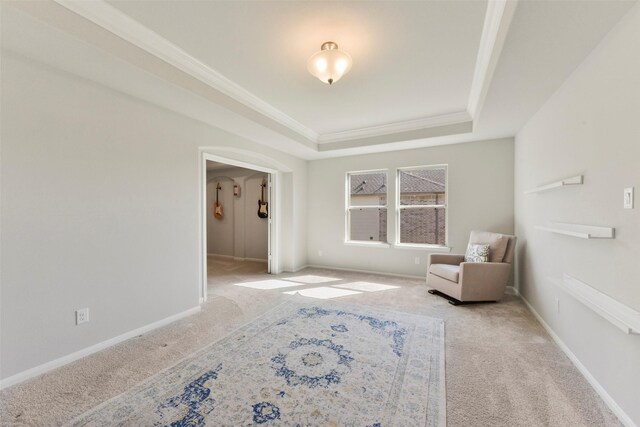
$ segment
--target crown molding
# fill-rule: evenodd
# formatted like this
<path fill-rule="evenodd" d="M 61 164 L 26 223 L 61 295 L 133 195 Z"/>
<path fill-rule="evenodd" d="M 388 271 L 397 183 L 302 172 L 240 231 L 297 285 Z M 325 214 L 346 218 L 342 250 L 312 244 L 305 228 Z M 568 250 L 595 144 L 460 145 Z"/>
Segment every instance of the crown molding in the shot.
<path fill-rule="evenodd" d="M 408 131 L 392 133 L 385 135 L 376 134 L 371 136 L 339 141 L 322 143 L 318 144 L 318 151 L 323 152 L 377 146 L 387 144 L 396 144 L 400 142 L 419 140 L 456 135 L 467 134 L 473 132 L 473 122 L 469 120 L 448 124 L 436 125 L 429 127 L 424 127 Z"/>
<path fill-rule="evenodd" d="M 408 132 L 423 129 L 438 127 L 471 121 L 471 116 L 466 110 L 452 113 L 393 123 L 337 132 L 321 134 L 317 140 L 318 144 L 350 141 L 356 139 L 362 139 L 398 133 Z"/>
<path fill-rule="evenodd" d="M 53 0 L 54 2 L 204 83 L 212 88 L 308 140 L 308 147 L 315 151 L 328 151 L 347 147 L 386 143 L 394 139 L 398 141 L 452 134 L 456 132 L 467 133 L 469 128 L 474 127 L 488 90 L 515 10 L 517 0 L 489 0 L 488 4 L 468 102 L 466 110 L 440 115 L 349 130 L 319 134 L 232 81 L 161 36 L 103 0 L 80 1 L 76 0 Z"/>
<path fill-rule="evenodd" d="M 309 139 L 313 141 L 317 140 L 318 136 L 316 132 L 296 121 L 289 116 L 235 83 L 148 28 L 119 10 L 102 0 L 83 1 L 69 0 L 54 0 L 55 2 L 125 40 L 209 85 L 217 90 Z"/>
<path fill-rule="evenodd" d="M 518 0 L 489 0 L 487 7 L 481 38 L 468 101 L 467 110 L 476 123 L 482 108 L 507 36 L 508 32 L 517 4 Z"/>

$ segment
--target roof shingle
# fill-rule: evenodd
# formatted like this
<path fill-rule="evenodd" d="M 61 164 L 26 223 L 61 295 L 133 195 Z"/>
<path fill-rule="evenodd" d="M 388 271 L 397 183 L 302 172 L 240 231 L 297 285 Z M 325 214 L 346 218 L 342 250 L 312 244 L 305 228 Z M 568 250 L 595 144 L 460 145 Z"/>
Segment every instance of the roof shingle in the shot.
<path fill-rule="evenodd" d="M 400 176 L 401 192 L 406 194 L 443 193 L 445 190 L 445 180 L 446 178 L 445 169 L 424 169 L 418 170 L 401 171 Z M 386 194 L 387 190 L 386 173 L 370 173 L 364 174 L 351 175 L 351 195 L 363 195 Z"/>

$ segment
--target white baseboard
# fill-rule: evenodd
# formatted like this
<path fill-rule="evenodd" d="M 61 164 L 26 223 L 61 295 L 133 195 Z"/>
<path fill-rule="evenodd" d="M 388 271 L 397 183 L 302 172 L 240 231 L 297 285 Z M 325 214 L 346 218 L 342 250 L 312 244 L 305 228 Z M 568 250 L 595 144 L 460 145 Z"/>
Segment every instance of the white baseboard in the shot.
<path fill-rule="evenodd" d="M 309 267 L 310 266 L 306 264 L 295 268 L 287 269 L 288 268 L 283 269 L 283 272 L 290 273 L 295 273 Z"/>
<path fill-rule="evenodd" d="M 256 258 L 244 257 L 234 257 L 232 258 L 236 261 L 244 261 L 261 262 L 265 262 L 265 263 L 269 260 L 265 259 Z"/>
<path fill-rule="evenodd" d="M 520 296 L 518 289 L 513 286 L 507 286 L 505 292 L 506 293 L 511 295 Z"/>
<path fill-rule="evenodd" d="M 398 274 L 394 273 L 384 272 L 369 270 L 362 270 L 350 268 L 344 268 L 340 267 L 319 265 L 314 264 L 310 264 L 305 267 L 328 269 L 333 270 L 363 273 L 381 275 L 386 276 L 399 277 L 413 279 L 426 280 L 426 276 L 418 276 Z"/>
<path fill-rule="evenodd" d="M 207 253 L 207 256 L 219 258 L 231 259 L 235 259 L 235 257 L 231 255 L 227 255 L 211 253 Z"/>
<path fill-rule="evenodd" d="M 612 411 L 626 427 L 638 427 L 634 422 L 615 401 L 569 348 L 544 320 L 527 300 L 520 294 L 521 299 L 547 332 L 585 378 Z"/>
<path fill-rule="evenodd" d="M 122 342 L 153 330 L 164 326 L 194 314 L 199 313 L 202 307 L 198 306 L 168 317 L 107 340 L 59 358 L 21 372 L 6 378 L 0 381 L 0 390 L 22 382 L 90 355 Z"/>
<path fill-rule="evenodd" d="M 218 258 L 231 259 L 229 260 L 240 261 L 247 261 L 262 262 L 266 262 L 269 260 L 265 259 L 246 257 L 238 257 L 230 255 L 226 255 L 211 253 L 207 253 L 207 256 Z"/>

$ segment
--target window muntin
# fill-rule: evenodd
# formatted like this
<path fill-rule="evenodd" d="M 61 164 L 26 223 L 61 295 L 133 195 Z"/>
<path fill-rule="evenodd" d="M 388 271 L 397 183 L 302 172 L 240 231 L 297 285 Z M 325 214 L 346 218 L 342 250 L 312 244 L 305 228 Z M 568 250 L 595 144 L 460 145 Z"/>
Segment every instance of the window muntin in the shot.
<path fill-rule="evenodd" d="M 446 246 L 447 226 L 447 167 L 443 165 L 398 169 L 397 178 L 397 203 L 398 213 L 396 218 L 397 224 L 397 243 L 438 246 Z"/>
<path fill-rule="evenodd" d="M 387 243 L 387 173 L 384 169 L 380 171 L 354 172 L 347 174 L 347 198 L 346 221 L 346 241 L 353 242 Z"/>

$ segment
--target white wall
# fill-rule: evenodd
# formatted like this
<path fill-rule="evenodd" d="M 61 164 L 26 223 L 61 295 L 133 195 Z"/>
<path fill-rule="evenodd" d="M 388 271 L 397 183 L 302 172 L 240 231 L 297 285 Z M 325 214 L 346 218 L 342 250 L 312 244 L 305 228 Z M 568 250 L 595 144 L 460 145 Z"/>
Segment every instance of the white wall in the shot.
<path fill-rule="evenodd" d="M 242 258 L 266 260 L 268 256 L 268 219 L 258 217 L 258 201 L 261 197 L 261 183 L 268 178 L 266 174 L 253 174 L 246 178 L 244 182 L 243 195 L 245 203 L 244 232 L 244 250 Z M 268 188 L 265 188 L 265 201 L 268 201 Z"/>
<path fill-rule="evenodd" d="M 640 190 L 640 6 L 636 5 L 554 95 L 517 135 L 515 169 L 516 232 L 519 238 L 520 291 L 568 347 L 631 419 L 640 426 L 639 389 L 640 385 L 640 337 L 627 335 L 549 283 L 547 277 L 560 278 L 567 273 L 636 310 L 640 310 L 640 289 L 638 285 L 638 261 L 640 257 L 640 205 L 636 202 L 635 210 L 623 210 L 623 188 L 634 186 L 638 198 Z M 536 231 L 534 227 L 550 221 L 558 221 L 616 227 L 615 240 L 584 240 Z M 585 185 L 562 188 L 538 194 L 522 195 L 524 190 L 577 174 L 584 174 Z M 560 312 L 556 313 L 555 298 L 560 299 Z"/>
<path fill-rule="evenodd" d="M 211 173 L 207 173 L 207 197 L 206 210 L 207 216 L 206 220 L 207 226 L 207 254 L 214 255 L 235 256 L 234 249 L 236 219 L 236 215 L 244 217 L 243 210 L 235 208 L 233 192 L 233 181 L 228 178 L 221 178 L 214 181 L 210 180 Z M 216 201 L 216 189 L 218 182 L 220 185 L 220 190 L 218 194 L 218 200 L 223 210 L 223 215 L 220 219 L 214 217 L 214 205 Z"/>
<path fill-rule="evenodd" d="M 376 271 L 421 277 L 426 274 L 426 260 L 428 251 L 421 249 L 380 248 L 345 245 L 345 176 L 347 172 L 385 168 L 389 169 L 388 179 L 389 197 L 387 224 L 389 241 L 393 242 L 395 238 L 395 168 L 411 166 L 448 164 L 448 222 L 448 241 L 453 253 L 464 253 L 470 231 L 475 229 L 513 234 L 513 139 L 505 139 L 366 155 L 311 161 L 308 170 L 308 220 L 309 224 L 308 243 L 308 258 L 309 264 Z M 416 265 L 414 261 L 416 256 L 420 257 L 420 264 Z"/>
<path fill-rule="evenodd" d="M 5 378 L 199 305 L 199 294 L 201 150 L 280 170 L 281 222 L 280 268 L 295 269 L 306 259 L 297 249 L 305 245 L 306 162 L 154 106 L 92 82 L 3 50 L 1 76 L 2 105 L 1 190 L 1 362 L 0 378 Z M 74 310 L 89 306 L 91 322 L 75 327 Z M 60 56 L 70 55 L 74 49 L 58 46 Z M 2 33 L 3 40 L 16 35 Z M 47 43 L 35 37 L 34 42 Z"/>
<path fill-rule="evenodd" d="M 261 183 L 267 179 L 267 174 L 242 168 L 231 168 L 227 169 L 209 171 L 207 175 L 207 254 L 231 256 L 242 259 L 267 260 L 268 252 L 268 220 L 257 217 L 258 201 L 261 196 Z M 222 219 L 215 219 L 213 213 L 213 208 L 216 198 L 216 185 L 219 181 L 221 189 L 218 196 L 224 214 Z M 233 188 L 235 182 L 241 187 L 240 196 L 233 196 Z M 268 201 L 268 189 L 265 189 L 265 201 Z"/>

